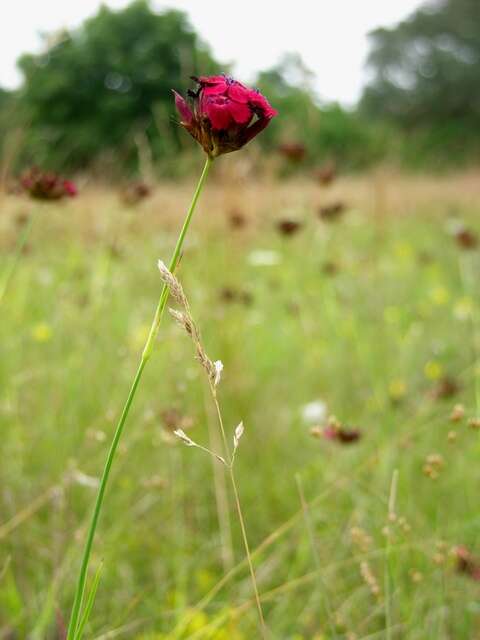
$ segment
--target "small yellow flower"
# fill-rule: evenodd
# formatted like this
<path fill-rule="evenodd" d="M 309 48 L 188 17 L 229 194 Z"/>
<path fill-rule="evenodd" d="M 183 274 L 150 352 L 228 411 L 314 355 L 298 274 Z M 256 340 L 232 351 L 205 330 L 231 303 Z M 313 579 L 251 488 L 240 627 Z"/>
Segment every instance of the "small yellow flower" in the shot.
<path fill-rule="evenodd" d="M 407 389 L 406 384 L 402 379 L 396 379 L 391 381 L 388 388 L 388 392 L 390 397 L 392 401 L 398 401 L 402 399 L 406 394 Z"/>
<path fill-rule="evenodd" d="M 460 320 L 466 320 L 470 318 L 472 314 L 473 310 L 473 300 L 468 296 L 464 296 L 456 301 L 453 308 L 453 312 L 455 317 Z"/>
<path fill-rule="evenodd" d="M 45 343 L 51 340 L 53 333 L 51 326 L 47 323 L 41 322 L 34 326 L 31 330 L 31 336 L 34 341 L 40 343 Z"/>
<path fill-rule="evenodd" d="M 408 261 L 412 258 L 413 254 L 413 250 L 411 245 L 405 242 L 397 242 L 394 247 L 394 252 L 397 257 L 403 261 Z"/>
<path fill-rule="evenodd" d="M 439 285 L 430 290 L 429 295 L 430 299 L 435 305 L 440 306 L 447 304 L 450 298 L 450 295 L 447 289 L 443 286 Z"/>
<path fill-rule="evenodd" d="M 424 367 L 424 374 L 427 379 L 432 380 L 436 380 L 440 379 L 443 374 L 443 368 L 441 364 L 437 361 L 432 360 L 426 363 Z"/>
<path fill-rule="evenodd" d="M 188 627 L 188 634 L 203 629 L 208 623 L 208 618 L 206 614 L 202 611 L 196 611 L 191 618 Z"/>

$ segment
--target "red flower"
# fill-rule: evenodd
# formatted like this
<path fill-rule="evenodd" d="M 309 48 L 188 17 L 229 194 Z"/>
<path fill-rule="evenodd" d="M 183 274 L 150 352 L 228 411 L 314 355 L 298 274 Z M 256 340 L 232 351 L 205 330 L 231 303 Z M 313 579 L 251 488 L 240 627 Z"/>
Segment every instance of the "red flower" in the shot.
<path fill-rule="evenodd" d="M 343 445 L 348 445 L 358 441 L 362 438 L 362 431 L 358 428 L 352 428 L 342 424 L 332 415 L 324 426 L 315 426 L 311 428 L 310 432 L 312 436 L 319 439 L 323 438 L 327 440 L 336 442 Z"/>
<path fill-rule="evenodd" d="M 151 187 L 145 182 L 140 180 L 129 183 L 123 191 L 122 196 L 123 201 L 128 205 L 134 205 L 138 203 L 142 200 L 149 197 L 152 192 Z"/>
<path fill-rule="evenodd" d="M 349 444 L 358 441 L 361 437 L 361 433 L 359 429 L 354 429 L 346 428 L 341 426 L 337 428 L 329 425 L 324 428 L 323 434 L 325 439 L 330 440 L 337 441 L 343 444 Z"/>
<path fill-rule="evenodd" d="M 277 113 L 262 94 L 225 75 L 193 78 L 199 86 L 196 92 L 188 91 L 191 102 L 191 107 L 184 98 L 174 91 L 176 107 L 181 119 L 181 125 L 196 139 L 211 158 L 240 149 L 265 128 Z"/>
<path fill-rule="evenodd" d="M 305 145 L 299 142 L 286 142 L 279 145 L 278 150 L 281 155 L 287 160 L 293 163 L 297 162 L 301 162 L 304 158 L 306 154 L 306 150 Z"/>
<path fill-rule="evenodd" d="M 22 187 L 32 198 L 42 200 L 58 200 L 67 197 L 73 197 L 77 195 L 77 190 L 76 186 L 72 181 L 64 179 L 54 173 L 41 171 L 38 167 L 33 167 L 22 175 L 20 182 Z"/>
<path fill-rule="evenodd" d="M 480 581 L 480 564 L 477 559 L 475 559 L 467 548 L 463 546 L 459 546 L 454 549 L 454 553 L 457 563 L 457 571 L 470 577 L 476 581 Z"/>
<path fill-rule="evenodd" d="M 63 183 L 63 188 L 65 192 L 65 195 L 72 197 L 74 197 L 77 195 L 78 191 L 76 186 L 72 181 L 68 180 L 64 180 Z"/>

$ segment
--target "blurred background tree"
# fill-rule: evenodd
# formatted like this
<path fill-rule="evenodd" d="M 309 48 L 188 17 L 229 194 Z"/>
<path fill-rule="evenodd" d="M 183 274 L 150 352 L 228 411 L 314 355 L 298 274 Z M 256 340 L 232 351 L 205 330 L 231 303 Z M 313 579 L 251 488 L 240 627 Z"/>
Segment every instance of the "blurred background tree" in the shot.
<path fill-rule="evenodd" d="M 82 169 L 99 157 L 119 154 L 124 163 L 129 163 L 135 155 L 134 135 L 141 134 L 149 141 L 154 158 L 159 158 L 172 149 L 178 150 L 181 144 L 178 128 L 171 118 L 172 89 L 185 90 L 192 74 L 216 72 L 220 67 L 213 59 L 206 45 L 201 42 L 183 13 L 171 10 L 159 14 L 154 12 L 145 0 L 137 0 L 122 11 L 114 11 L 104 6 L 96 15 L 86 21 L 76 31 L 59 33 L 52 37 L 45 37 L 45 51 L 40 55 L 25 55 L 18 61 L 25 80 L 18 98 L 23 116 L 30 124 L 29 151 L 35 161 Z"/>
<path fill-rule="evenodd" d="M 256 84 L 280 112 L 280 117 L 274 120 L 264 133 L 260 143 L 269 148 L 275 148 L 278 144 L 295 142 L 304 145 L 306 150 L 306 163 L 311 164 L 321 164 L 327 161 L 332 161 L 347 169 L 363 168 L 384 155 L 384 144 L 382 139 L 384 128 L 380 126 L 373 126 L 354 109 L 349 110 L 336 103 L 325 104 L 316 96 L 313 83 L 314 77 L 297 53 L 288 53 L 274 67 L 259 74 Z"/>
<path fill-rule="evenodd" d="M 476 0 L 441 0 L 426 5 L 395 27 L 378 29 L 371 33 L 372 48 L 368 61 L 373 77 L 361 100 L 360 111 L 371 117 L 386 120 L 398 126 L 407 135 L 408 143 L 403 149 L 412 151 L 408 160 L 413 161 L 415 156 L 421 161 L 437 158 L 461 161 L 467 159 L 480 159 L 480 2 Z"/>
<path fill-rule="evenodd" d="M 125 9 L 116 12 L 105 7 L 73 31 L 44 36 L 43 53 L 23 55 L 18 62 L 24 79 L 19 91 L 0 91 L 0 146 L 17 131 L 9 148 L 20 149 L 16 163 L 20 167 L 33 162 L 52 168 L 75 170 L 101 167 L 104 175 L 135 171 L 147 155 L 160 173 L 188 171 L 192 145 L 177 125 L 170 89 L 187 90 L 191 75 L 229 71 L 215 59 L 182 12 L 169 10 L 157 14 L 146 0 L 136 0 Z M 259 73 L 255 83 L 281 113 L 257 142 L 272 151 L 287 143 L 305 147 L 305 154 L 297 169 L 332 162 L 345 170 L 365 168 L 373 163 L 388 161 L 410 167 L 456 166 L 480 159 L 480 0 L 439 0 L 427 4 L 395 27 L 375 30 L 371 35 L 372 49 L 368 60 L 371 76 L 359 104 L 351 108 L 322 102 L 315 90 L 314 77 L 297 53 L 286 54 L 276 65 Z M 172 155 L 184 150 L 180 161 L 171 163 Z"/>

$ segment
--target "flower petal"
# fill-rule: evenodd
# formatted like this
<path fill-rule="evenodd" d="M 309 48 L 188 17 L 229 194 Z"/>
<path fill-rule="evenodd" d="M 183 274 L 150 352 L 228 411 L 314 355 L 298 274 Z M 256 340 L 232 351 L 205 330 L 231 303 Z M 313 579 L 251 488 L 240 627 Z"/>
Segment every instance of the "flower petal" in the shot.
<path fill-rule="evenodd" d="M 216 130 L 226 129 L 232 124 L 232 116 L 229 109 L 228 103 L 226 102 L 217 101 L 213 99 L 214 100 L 206 100 L 204 104 L 204 112 L 210 121 L 213 129 Z"/>
<path fill-rule="evenodd" d="M 223 76 L 202 76 L 197 80 L 201 86 L 202 94 L 207 96 L 212 95 L 220 95 L 224 93 L 227 89 L 227 79 Z"/>
<path fill-rule="evenodd" d="M 223 75 L 219 75 L 215 76 L 201 76 L 198 78 L 198 82 L 202 85 L 212 85 L 220 83 L 226 83 L 226 77 Z"/>
<path fill-rule="evenodd" d="M 192 112 L 190 108 L 183 97 L 174 90 L 173 89 L 173 93 L 175 98 L 175 104 L 177 111 L 180 115 L 181 121 L 187 124 L 190 124 L 193 118 Z"/>
<path fill-rule="evenodd" d="M 229 101 L 228 108 L 232 117 L 236 123 L 241 124 L 247 124 L 251 119 L 253 115 L 252 111 L 248 105 L 233 101 Z"/>
<path fill-rule="evenodd" d="M 239 82 L 234 81 L 233 83 L 228 86 L 227 95 L 233 100 L 240 103 L 246 104 L 249 102 L 250 94 L 253 92 Z"/>
<path fill-rule="evenodd" d="M 270 119 L 279 114 L 269 103 L 263 95 L 256 91 L 251 91 L 249 98 L 249 103 L 256 109 L 261 112 L 262 116 L 266 118 Z"/>

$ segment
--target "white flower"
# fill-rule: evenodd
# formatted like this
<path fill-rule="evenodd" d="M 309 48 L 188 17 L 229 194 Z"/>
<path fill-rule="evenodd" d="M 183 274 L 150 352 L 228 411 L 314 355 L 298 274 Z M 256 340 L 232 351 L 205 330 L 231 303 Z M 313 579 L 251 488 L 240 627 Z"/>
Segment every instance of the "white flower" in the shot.
<path fill-rule="evenodd" d="M 278 252 L 271 250 L 255 250 L 250 253 L 247 258 L 248 263 L 253 266 L 273 266 L 281 262 L 281 256 Z"/>
<path fill-rule="evenodd" d="M 314 400 L 304 405 L 301 410 L 302 417 L 304 421 L 311 424 L 320 423 L 326 420 L 327 416 L 327 407 L 326 403 L 321 400 Z"/>

